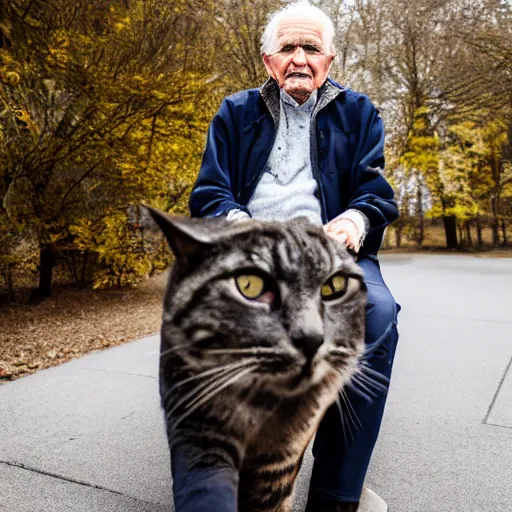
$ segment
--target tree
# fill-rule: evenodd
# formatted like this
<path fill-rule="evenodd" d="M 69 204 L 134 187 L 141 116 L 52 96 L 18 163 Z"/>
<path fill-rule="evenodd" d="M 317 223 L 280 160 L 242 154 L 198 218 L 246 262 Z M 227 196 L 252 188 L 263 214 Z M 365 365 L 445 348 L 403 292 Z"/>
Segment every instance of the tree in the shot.
<path fill-rule="evenodd" d="M 268 77 L 262 62 L 260 43 L 263 30 L 268 20 L 270 13 L 276 11 L 284 4 L 283 0 L 221 0 L 215 3 L 212 19 L 218 40 L 215 50 L 215 56 L 218 66 L 217 73 L 222 76 L 226 94 L 242 89 L 257 87 L 265 81 Z"/>
<path fill-rule="evenodd" d="M 509 119 L 508 109 L 512 101 L 510 90 L 512 34 L 512 10 L 509 2 L 494 0 L 471 2 L 467 0 L 358 0 L 351 2 L 335 0 L 321 3 L 337 13 L 344 42 L 343 65 L 346 83 L 370 95 L 381 109 L 387 132 L 387 153 L 393 155 L 387 162 L 396 162 L 397 168 L 387 171 L 394 176 L 402 211 L 407 215 L 413 204 L 415 208 L 417 242 L 422 240 L 423 214 L 433 202 L 431 215 L 443 217 L 449 247 L 457 246 L 456 219 L 460 220 L 469 237 L 470 212 L 476 207 L 462 184 L 470 183 L 471 179 L 459 180 L 463 175 L 467 177 L 471 166 L 470 159 L 453 166 L 454 153 L 450 159 L 449 139 L 445 140 L 446 126 L 474 121 L 482 109 L 495 109 L 497 117 Z M 418 134 L 418 113 L 428 108 L 428 133 Z M 494 214 L 478 202 L 478 218 L 489 212 L 495 219 L 502 218 L 494 205 Z M 429 170 L 424 169 L 425 159 L 440 161 Z M 496 177 L 506 171 L 505 156 Z M 414 198 L 408 192 L 412 183 L 415 190 Z M 403 165 L 408 172 L 398 172 Z M 501 126 L 501 135 L 507 131 Z M 496 233 L 498 221 L 494 221 Z"/>
<path fill-rule="evenodd" d="M 407 169 L 409 177 L 412 177 L 416 192 L 416 213 L 418 221 L 417 242 L 418 247 L 422 245 L 424 238 L 424 190 L 426 185 L 431 189 L 435 189 L 442 194 L 442 185 L 439 174 L 439 142 L 438 138 L 431 128 L 428 108 L 423 107 L 416 110 L 413 125 L 408 137 L 406 147 L 400 159 L 400 163 Z M 452 243 L 447 231 L 447 242 L 450 246 Z"/>
<path fill-rule="evenodd" d="M 203 2 L 152 0 L 146 1 L 116 0 L 89 3 L 66 0 L 34 0 L 30 2 L 12 2 L 6 7 L 2 22 L 3 46 L 0 52 L 0 99 L 2 103 L 0 163 L 2 214 L 18 232 L 36 239 L 39 249 L 39 296 L 48 296 L 51 290 L 52 274 L 60 248 L 72 246 L 76 231 L 72 228 L 88 221 L 97 226 L 107 223 L 109 217 L 120 219 L 128 206 L 174 191 L 181 198 L 192 180 L 190 173 L 183 175 L 182 170 L 191 166 L 190 159 L 197 163 L 198 153 L 182 149 L 206 130 L 204 109 L 211 113 L 211 106 L 202 98 L 211 74 L 211 63 L 200 49 L 207 36 L 203 28 L 209 5 Z M 178 155 L 180 164 L 170 164 L 169 159 Z"/>
<path fill-rule="evenodd" d="M 445 45 L 452 48 L 452 58 L 444 62 L 444 69 L 440 79 L 439 96 L 446 103 L 457 105 L 459 112 L 469 113 L 482 109 L 492 108 L 498 111 L 506 110 L 510 106 L 512 99 L 512 86 L 510 78 L 512 71 L 512 5 L 506 0 L 484 0 L 477 2 L 465 0 L 452 0 L 445 12 L 446 24 L 450 29 L 444 31 L 443 38 Z"/>

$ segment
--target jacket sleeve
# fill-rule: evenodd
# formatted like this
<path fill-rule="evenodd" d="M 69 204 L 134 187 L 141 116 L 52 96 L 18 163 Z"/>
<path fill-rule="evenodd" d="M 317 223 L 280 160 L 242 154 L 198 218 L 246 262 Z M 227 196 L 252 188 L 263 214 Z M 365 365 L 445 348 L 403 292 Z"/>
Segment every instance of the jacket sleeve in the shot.
<path fill-rule="evenodd" d="M 233 151 L 232 146 L 236 141 L 232 140 L 236 137 L 235 128 L 236 124 L 230 109 L 229 100 L 225 99 L 209 127 L 206 146 L 200 170 L 189 199 L 189 207 L 192 217 L 213 217 L 225 215 L 231 210 L 235 209 L 243 211 L 249 214 L 248 210 L 235 201 L 232 185 L 231 175 L 234 171 L 233 167 L 235 164 L 232 160 Z"/>
<path fill-rule="evenodd" d="M 384 167 L 384 130 L 382 120 L 378 112 L 369 99 L 362 100 L 361 123 L 358 136 L 359 141 L 354 176 L 356 180 L 352 187 L 354 191 L 347 209 L 352 209 L 360 211 L 368 218 L 370 226 L 370 232 L 377 228 L 382 229 L 398 217 L 398 210 L 394 195 L 394 191 L 382 174 Z"/>

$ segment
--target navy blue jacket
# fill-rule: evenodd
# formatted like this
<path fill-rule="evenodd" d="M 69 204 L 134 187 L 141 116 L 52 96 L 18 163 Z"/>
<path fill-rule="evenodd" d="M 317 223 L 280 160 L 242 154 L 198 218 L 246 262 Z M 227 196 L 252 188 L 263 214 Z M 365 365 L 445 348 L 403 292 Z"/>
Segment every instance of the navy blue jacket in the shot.
<path fill-rule="evenodd" d="M 384 132 L 381 118 L 377 110 L 366 96 L 344 88 L 329 79 L 320 88 L 311 123 L 311 159 L 313 175 L 317 181 L 324 223 L 348 209 L 356 209 L 365 214 L 370 221 L 370 229 L 360 252 L 376 255 L 381 243 L 384 228 L 399 216 L 392 189 L 381 173 L 384 166 Z M 279 87 L 273 79 L 269 79 L 261 89 L 251 89 L 237 93 L 225 99 L 210 125 L 201 168 L 190 198 L 189 209 L 193 217 L 220 216 L 235 208 L 248 212 L 246 207 L 264 170 L 274 143 L 279 119 Z"/>

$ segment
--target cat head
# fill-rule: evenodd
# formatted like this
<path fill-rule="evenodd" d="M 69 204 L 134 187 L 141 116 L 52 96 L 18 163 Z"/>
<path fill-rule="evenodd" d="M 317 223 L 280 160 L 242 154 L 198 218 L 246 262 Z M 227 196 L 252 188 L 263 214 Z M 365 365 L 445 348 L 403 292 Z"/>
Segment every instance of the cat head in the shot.
<path fill-rule="evenodd" d="M 174 372 L 180 368 L 187 368 L 187 373 L 226 371 L 226 376 L 237 376 L 236 386 L 255 385 L 292 395 L 320 382 L 324 379 L 337 377 L 339 382 L 350 377 L 363 351 L 365 288 L 361 271 L 343 245 L 327 237 L 321 227 L 314 226 L 303 220 L 284 222 L 260 222 L 252 220 L 235 223 L 220 219 L 190 219 L 173 217 L 150 208 L 151 215 L 163 232 L 176 257 L 164 303 L 161 364 L 164 372 Z"/>

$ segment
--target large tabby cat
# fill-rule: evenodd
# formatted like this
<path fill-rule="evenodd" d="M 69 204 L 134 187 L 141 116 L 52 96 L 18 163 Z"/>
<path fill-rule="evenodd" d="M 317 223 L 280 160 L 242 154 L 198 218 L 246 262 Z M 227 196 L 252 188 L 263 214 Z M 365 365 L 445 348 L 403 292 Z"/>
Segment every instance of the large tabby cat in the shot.
<path fill-rule="evenodd" d="M 292 488 L 305 450 L 327 408 L 337 400 L 339 391 L 356 370 L 363 351 L 365 290 L 361 272 L 342 244 L 328 238 L 321 229 L 302 220 L 274 223 L 252 221 L 233 223 L 217 219 L 203 220 L 175 218 L 151 209 L 151 214 L 164 233 L 176 257 L 164 302 L 160 364 L 160 391 L 167 424 L 170 445 L 186 443 L 192 451 L 191 460 L 200 467 L 211 466 L 236 468 L 239 473 L 239 511 L 284 512 L 290 510 Z"/>

